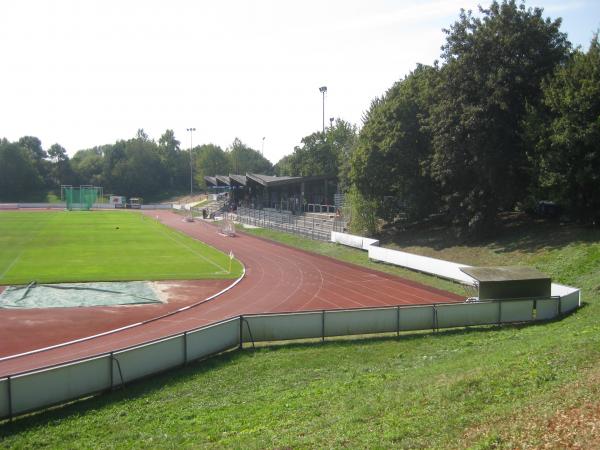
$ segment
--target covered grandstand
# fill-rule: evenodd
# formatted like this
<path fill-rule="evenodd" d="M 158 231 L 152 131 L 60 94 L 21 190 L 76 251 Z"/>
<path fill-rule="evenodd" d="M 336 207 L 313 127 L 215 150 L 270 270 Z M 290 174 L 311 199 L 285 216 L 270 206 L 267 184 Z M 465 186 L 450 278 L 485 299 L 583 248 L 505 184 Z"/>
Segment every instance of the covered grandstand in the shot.
<path fill-rule="evenodd" d="M 330 176 L 310 176 L 306 177 L 274 176 L 251 173 L 243 175 L 236 174 L 208 176 L 204 178 L 209 189 L 219 194 L 227 193 L 230 206 L 234 209 L 241 207 L 256 209 L 273 209 L 279 211 L 290 211 L 294 213 L 310 212 L 323 213 L 336 213 L 336 205 L 334 201 L 337 185 L 336 177 Z"/>

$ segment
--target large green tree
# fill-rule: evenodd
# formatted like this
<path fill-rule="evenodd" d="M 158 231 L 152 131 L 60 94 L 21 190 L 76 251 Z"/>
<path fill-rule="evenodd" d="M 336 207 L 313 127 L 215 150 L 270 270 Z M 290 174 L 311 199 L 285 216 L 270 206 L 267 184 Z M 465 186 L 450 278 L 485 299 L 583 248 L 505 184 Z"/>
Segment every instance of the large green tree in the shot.
<path fill-rule="evenodd" d="M 28 149 L 17 143 L 11 143 L 4 139 L 0 143 L 0 201 L 18 201 L 23 200 L 43 187 L 43 180 L 37 169 L 35 160 L 31 153 Z"/>
<path fill-rule="evenodd" d="M 70 160 L 72 169 L 75 173 L 75 182 L 72 184 L 90 184 L 98 186 L 104 186 L 103 170 L 104 160 L 103 155 L 103 151 L 101 147 L 95 147 L 91 149 L 79 150 Z M 110 192 L 108 188 L 106 192 Z"/>
<path fill-rule="evenodd" d="M 294 147 L 294 152 L 281 160 L 277 165 L 278 175 L 301 176 L 312 176 L 327 175 L 342 178 L 345 186 L 348 184 L 349 160 L 355 145 L 357 133 L 356 126 L 338 118 L 325 132 L 315 132 L 301 139 L 302 145 Z"/>
<path fill-rule="evenodd" d="M 505 0 L 500 3 L 494 1 L 488 9 L 480 8 L 480 17 L 462 11 L 458 20 L 447 31 L 447 41 L 443 48 L 444 64 L 438 98 L 430 117 L 434 153 L 431 173 L 443 190 L 445 203 L 455 224 L 474 232 L 488 229 L 499 210 L 513 207 L 516 201 L 522 198 L 530 181 L 530 166 L 522 127 L 527 105 L 538 105 L 541 98 L 541 83 L 568 54 L 570 46 L 565 34 L 560 31 L 560 19 L 553 21 L 543 17 L 543 9 L 527 7 L 523 4 Z"/>
<path fill-rule="evenodd" d="M 365 122 L 360 134 L 357 147 L 352 156 L 351 161 L 350 179 L 362 197 L 373 200 L 380 205 L 380 215 L 390 220 L 395 213 L 400 202 L 412 218 L 420 218 L 435 210 L 439 205 L 436 184 L 432 181 L 430 170 L 432 151 L 431 139 L 427 123 L 431 106 L 435 100 L 435 91 L 439 77 L 439 68 L 419 65 L 416 70 L 394 85 L 383 98 L 373 103 L 364 118 Z M 394 198 L 393 202 L 382 202 L 385 197 Z"/>
<path fill-rule="evenodd" d="M 189 182 L 189 178 L 184 176 L 189 170 L 189 160 L 186 153 L 180 150 L 180 141 L 176 139 L 173 130 L 167 129 L 161 136 L 158 141 L 157 152 L 166 174 L 166 188 L 175 190 L 184 188 Z"/>
<path fill-rule="evenodd" d="M 273 174 L 273 167 L 270 161 L 264 157 L 261 153 L 249 147 L 236 137 L 228 151 L 229 164 L 233 173 L 240 174 L 250 173 Z"/>
<path fill-rule="evenodd" d="M 587 53 L 577 50 L 566 64 L 558 66 L 554 74 L 543 85 L 543 99 L 542 106 L 532 111 L 526 123 L 528 130 L 531 144 L 536 150 L 532 157 L 537 177 L 536 190 L 538 195 L 557 201 L 581 219 L 598 221 L 600 217 L 600 44 L 595 34 Z"/>
<path fill-rule="evenodd" d="M 194 149 L 195 159 L 195 178 L 198 185 L 205 187 L 206 183 L 204 179 L 205 176 L 225 175 L 229 174 L 231 165 L 227 153 L 222 150 L 219 146 L 212 144 L 205 144 Z"/>
<path fill-rule="evenodd" d="M 66 184 L 73 184 L 75 181 L 75 175 L 72 169 L 66 149 L 59 144 L 55 143 L 48 149 L 47 154 L 51 161 L 50 174 L 50 178 L 52 185 L 48 187 L 56 189 L 61 185 Z"/>

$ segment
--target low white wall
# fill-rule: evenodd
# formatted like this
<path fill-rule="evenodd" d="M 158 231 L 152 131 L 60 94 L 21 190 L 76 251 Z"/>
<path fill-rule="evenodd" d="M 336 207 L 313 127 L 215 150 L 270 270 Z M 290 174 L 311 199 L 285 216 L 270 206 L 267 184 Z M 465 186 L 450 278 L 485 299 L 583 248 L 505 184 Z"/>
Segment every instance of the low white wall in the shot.
<path fill-rule="evenodd" d="M 184 338 L 182 334 L 171 338 L 126 350 L 114 354 L 115 361 L 112 366 L 113 374 L 113 381 L 114 385 L 127 382 L 180 365 L 184 364 Z"/>
<path fill-rule="evenodd" d="M 470 326 L 497 323 L 500 321 L 499 314 L 499 309 L 496 303 L 460 303 L 456 304 L 441 305 L 436 307 L 437 319 L 437 327 L 444 328 L 460 326 Z"/>
<path fill-rule="evenodd" d="M 272 314 L 268 315 L 243 316 L 242 333 L 244 342 L 258 341 L 272 341 L 311 338 L 321 337 L 323 332 L 323 317 L 321 312 L 311 312 L 307 313 Z"/>
<path fill-rule="evenodd" d="M 561 297 L 561 313 L 567 313 L 572 311 L 576 309 L 581 306 L 580 290 L 576 290 L 576 291 Z"/>
<path fill-rule="evenodd" d="M 66 203 L 18 203 L 18 208 L 23 209 L 33 208 L 38 209 L 42 208 L 47 209 L 65 209 L 66 207 Z"/>
<path fill-rule="evenodd" d="M 182 365 L 187 362 L 236 347 L 242 342 L 269 341 L 419 330 L 433 330 L 442 328 L 529 321 L 536 320 L 552 319 L 579 306 L 578 292 L 573 292 L 562 299 L 527 300 L 387 307 L 350 310 L 337 310 L 241 316 L 171 337 L 115 352 L 113 356 L 105 354 L 85 360 L 64 365 L 13 376 L 0 380 L 0 418 L 24 413 L 81 397 Z"/>
<path fill-rule="evenodd" d="M 141 209 L 158 210 L 166 210 L 173 209 L 174 205 L 170 204 L 146 204 L 148 205 L 143 205 L 142 204 Z"/>
<path fill-rule="evenodd" d="M 325 313 L 324 322 L 324 326 L 325 336 L 340 336 L 377 333 L 392 332 L 396 331 L 398 326 L 398 308 L 380 308 L 382 309 L 362 310 L 329 311 Z"/>
<path fill-rule="evenodd" d="M 0 419 L 10 416 L 9 405 L 9 380 L 6 378 L 0 380 Z"/>
<path fill-rule="evenodd" d="M 369 259 L 388 263 L 408 268 L 414 270 L 435 275 L 465 284 L 473 285 L 477 282 L 473 278 L 460 270 L 461 267 L 470 267 L 463 264 L 459 264 L 442 260 L 380 247 L 370 246 L 368 249 Z"/>
<path fill-rule="evenodd" d="M 234 347 L 238 345 L 240 341 L 239 331 L 240 331 L 240 317 L 224 322 L 209 326 L 187 334 L 187 361 L 203 358 L 208 356 Z"/>
<path fill-rule="evenodd" d="M 12 378 L 11 383 L 12 414 L 18 414 L 23 413 L 77 398 L 110 388 L 110 359 L 108 355 L 99 357 L 75 363 L 30 373 Z"/>
<path fill-rule="evenodd" d="M 536 300 L 536 311 L 535 320 L 548 320 L 557 317 L 559 313 L 559 298 L 550 298 L 552 299 Z"/>
<path fill-rule="evenodd" d="M 25 203 L 11 204 L 10 207 L 12 208 L 27 209 L 65 209 L 67 204 L 63 202 L 61 203 Z M 182 205 L 164 204 L 148 204 L 146 205 L 141 205 L 141 209 L 164 209 L 166 210 L 175 208 L 176 209 Z M 114 205 L 109 203 L 94 203 L 92 208 L 97 209 L 115 209 Z"/>
<path fill-rule="evenodd" d="M 367 238 L 355 235 L 344 233 L 332 231 L 330 241 L 336 243 L 361 249 L 366 250 L 371 246 L 379 246 L 379 241 L 375 239 Z"/>
<path fill-rule="evenodd" d="M 361 248 L 368 251 L 369 259 L 396 265 L 410 269 L 444 278 L 464 284 L 475 285 L 477 281 L 459 269 L 472 266 L 409 253 L 396 250 L 379 247 L 379 241 L 345 233 L 331 232 L 331 241 L 356 248 Z M 551 296 L 555 297 L 568 298 L 568 303 L 561 312 L 565 312 L 575 309 L 574 305 L 576 296 L 577 307 L 581 305 L 581 298 L 580 289 L 574 287 L 553 283 L 551 283 Z"/>

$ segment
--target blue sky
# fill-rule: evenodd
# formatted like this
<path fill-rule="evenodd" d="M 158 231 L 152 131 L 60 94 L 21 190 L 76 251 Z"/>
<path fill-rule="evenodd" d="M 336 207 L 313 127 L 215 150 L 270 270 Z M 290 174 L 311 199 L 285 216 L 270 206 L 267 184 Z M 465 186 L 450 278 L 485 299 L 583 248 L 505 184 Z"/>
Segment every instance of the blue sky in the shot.
<path fill-rule="evenodd" d="M 264 137 L 264 153 L 273 163 L 292 151 L 302 137 L 320 129 L 322 118 L 320 86 L 327 85 L 326 117 L 339 117 L 357 124 L 373 98 L 380 95 L 419 63 L 431 64 L 438 57 L 445 37 L 441 30 L 457 18 L 460 8 L 476 9 L 478 1 L 436 0 L 411 1 L 395 0 L 333 0 L 325 1 L 233 0 L 209 1 L 113 0 L 24 0 L 0 2 L 0 41 L 2 60 L 0 91 L 0 136 L 15 140 L 24 135 L 38 136 L 46 149 L 57 141 L 73 154 L 76 150 L 132 137 L 140 127 L 156 140 L 169 127 L 187 149 L 190 143 L 186 127 L 195 127 L 194 143 L 214 143 L 226 149 L 236 137 L 259 151 Z M 544 7 L 547 17 L 563 17 L 563 29 L 574 44 L 587 48 L 594 31 L 600 28 L 600 0 L 540 0 L 526 5 Z"/>

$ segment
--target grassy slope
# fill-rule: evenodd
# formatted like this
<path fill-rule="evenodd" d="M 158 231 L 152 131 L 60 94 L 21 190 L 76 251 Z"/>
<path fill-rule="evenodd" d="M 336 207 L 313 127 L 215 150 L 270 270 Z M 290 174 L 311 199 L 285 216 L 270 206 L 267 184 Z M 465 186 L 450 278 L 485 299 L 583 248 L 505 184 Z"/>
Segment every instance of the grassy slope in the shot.
<path fill-rule="evenodd" d="M 427 447 L 442 448 L 471 446 L 484 448 L 541 445 L 548 441 L 560 447 L 579 442 L 596 443 L 593 428 L 588 425 L 598 407 L 600 366 L 600 306 L 598 300 L 600 233 L 573 227 L 560 228 L 528 226 L 480 244 L 452 243 L 448 246 L 418 244 L 419 251 L 469 263 L 526 263 L 535 265 L 565 283 L 582 286 L 586 307 L 561 321 L 520 327 L 490 327 L 365 340 L 339 340 L 322 345 L 299 344 L 230 353 L 130 386 L 123 390 L 0 427 L 1 444 L 8 447 L 27 447 L 37 445 L 56 447 L 148 446 L 157 447 Z M 365 253 L 331 245 L 318 245 L 321 252 L 365 264 Z M 578 417 L 573 411 L 584 414 L 575 433 L 565 434 L 565 418 Z M 315 243 L 257 229 L 257 234 L 274 236 L 287 242 L 295 241 L 311 248 Z"/>
<path fill-rule="evenodd" d="M 235 278 L 241 273 L 241 263 L 234 261 L 231 274 L 227 273 L 229 264 L 228 256 L 212 248 L 168 228 L 152 219 L 137 212 L 121 211 L 62 212 L 0 212 L 0 284 L 25 283 L 34 280 L 41 282 L 137 280 L 220 278 Z"/>

